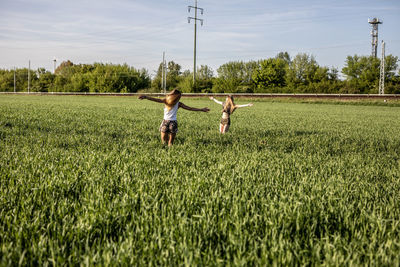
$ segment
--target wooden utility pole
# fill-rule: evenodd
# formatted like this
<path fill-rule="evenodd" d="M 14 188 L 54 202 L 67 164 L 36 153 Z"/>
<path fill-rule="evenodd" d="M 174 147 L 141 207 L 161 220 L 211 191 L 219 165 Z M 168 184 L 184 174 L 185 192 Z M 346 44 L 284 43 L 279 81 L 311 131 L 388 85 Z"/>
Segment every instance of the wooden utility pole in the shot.
<path fill-rule="evenodd" d="M 16 67 L 14 67 L 14 94 L 16 91 Z"/>
<path fill-rule="evenodd" d="M 28 73 L 28 93 L 30 93 L 30 61 L 29 59 Z"/>

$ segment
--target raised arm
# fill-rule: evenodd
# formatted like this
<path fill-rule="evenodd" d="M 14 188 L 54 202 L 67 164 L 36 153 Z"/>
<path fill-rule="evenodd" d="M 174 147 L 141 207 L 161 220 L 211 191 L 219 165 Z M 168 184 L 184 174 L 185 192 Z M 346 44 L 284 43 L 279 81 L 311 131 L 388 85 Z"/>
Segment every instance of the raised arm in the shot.
<path fill-rule="evenodd" d="M 247 107 L 253 106 L 253 104 L 251 103 L 247 104 L 241 105 L 235 105 L 236 108 Z"/>
<path fill-rule="evenodd" d="M 187 106 L 181 102 L 179 102 L 179 107 L 185 109 L 185 110 L 194 111 L 198 111 L 207 112 L 210 110 L 207 107 L 199 109 L 200 108 L 196 108 Z"/>
<path fill-rule="evenodd" d="M 212 101 L 213 99 L 215 103 L 216 102 L 218 104 L 223 105 L 223 102 L 217 100 L 213 97 L 211 97 L 213 96 L 209 97 Z"/>
<path fill-rule="evenodd" d="M 151 101 L 161 103 L 165 103 L 165 100 L 163 99 L 155 98 L 148 96 L 144 95 L 140 95 L 138 98 L 142 100 L 142 99 L 146 99 Z"/>

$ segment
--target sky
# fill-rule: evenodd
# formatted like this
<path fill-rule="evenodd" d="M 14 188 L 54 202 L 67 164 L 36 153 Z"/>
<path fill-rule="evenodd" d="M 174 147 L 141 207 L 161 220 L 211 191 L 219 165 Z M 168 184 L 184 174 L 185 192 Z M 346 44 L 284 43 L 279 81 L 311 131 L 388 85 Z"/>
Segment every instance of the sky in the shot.
<path fill-rule="evenodd" d="M 167 59 L 181 65 L 183 70 L 193 70 L 194 21 L 188 22 L 188 16 L 194 17 L 194 9 L 188 10 L 188 6 L 194 6 L 196 0 L 109 0 L 0 0 L 0 69 L 25 68 L 31 61 L 31 69 L 44 68 L 50 71 L 54 70 L 54 58 L 57 65 L 64 61 L 69 60 L 76 64 L 92 64 L 96 62 L 118 64 L 127 64 L 138 69 L 146 68 L 153 76 L 161 62 L 164 51 Z M 400 57 L 400 0 L 264 0 L 198 0 L 197 5 L 204 10 L 203 14 L 198 13 L 198 18 L 203 20 L 203 25 L 197 24 L 197 66 L 208 65 L 215 73 L 220 65 L 233 61 L 245 61 L 265 59 L 276 56 L 279 52 L 288 52 L 292 58 L 299 53 L 305 53 L 314 56 L 319 65 L 342 69 L 348 55 L 371 55 L 371 27 L 367 20 L 376 17 L 384 22 L 379 27 L 379 39 L 378 54 L 381 54 L 381 39 L 386 42 L 386 53 Z"/>

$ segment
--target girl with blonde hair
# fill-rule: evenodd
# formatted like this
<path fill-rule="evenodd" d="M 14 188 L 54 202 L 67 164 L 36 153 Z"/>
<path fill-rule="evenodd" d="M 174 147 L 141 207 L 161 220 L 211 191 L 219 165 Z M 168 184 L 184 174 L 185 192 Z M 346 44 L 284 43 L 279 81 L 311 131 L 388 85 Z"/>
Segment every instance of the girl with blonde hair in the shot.
<path fill-rule="evenodd" d="M 233 96 L 229 95 L 224 102 L 219 101 L 215 99 L 215 98 L 211 96 L 210 99 L 223 106 L 222 112 L 222 116 L 219 129 L 220 129 L 220 133 L 226 133 L 229 129 L 231 123 L 230 120 L 230 116 L 237 108 L 246 107 L 252 106 L 253 104 L 251 103 L 243 105 L 235 105 Z"/>
<path fill-rule="evenodd" d="M 191 111 L 197 111 L 208 112 L 209 110 L 207 107 L 199 109 L 200 108 L 195 108 L 187 106 L 179 101 L 182 95 L 180 91 L 175 89 L 168 94 L 164 99 L 155 98 L 148 96 L 144 95 L 140 95 L 138 99 L 145 99 L 159 103 L 164 103 L 164 117 L 159 129 L 161 133 L 161 140 L 163 144 L 168 144 L 168 146 L 172 146 L 175 138 L 178 131 L 177 114 L 178 109 L 181 108 Z"/>

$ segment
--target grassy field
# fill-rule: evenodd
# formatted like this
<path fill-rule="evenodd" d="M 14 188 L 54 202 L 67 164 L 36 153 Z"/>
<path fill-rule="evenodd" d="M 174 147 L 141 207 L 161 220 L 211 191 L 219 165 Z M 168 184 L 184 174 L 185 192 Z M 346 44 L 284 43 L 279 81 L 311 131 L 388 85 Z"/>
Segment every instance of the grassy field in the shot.
<path fill-rule="evenodd" d="M 225 135 L 218 134 L 221 107 L 208 99 L 181 99 L 185 104 L 196 107 L 211 107 L 210 113 L 180 110 L 178 114 L 179 130 L 175 145 L 171 149 L 161 146 L 158 128 L 162 118 L 162 105 L 130 97 L 24 96 L 2 95 L 0 99 L 0 265 L 117 265 L 236 265 L 377 265 L 399 266 L 400 260 L 400 107 L 362 104 L 311 103 L 256 101 L 253 107 L 240 109 L 232 115 L 231 131 Z M 238 99 L 238 104 L 248 103 Z"/>

